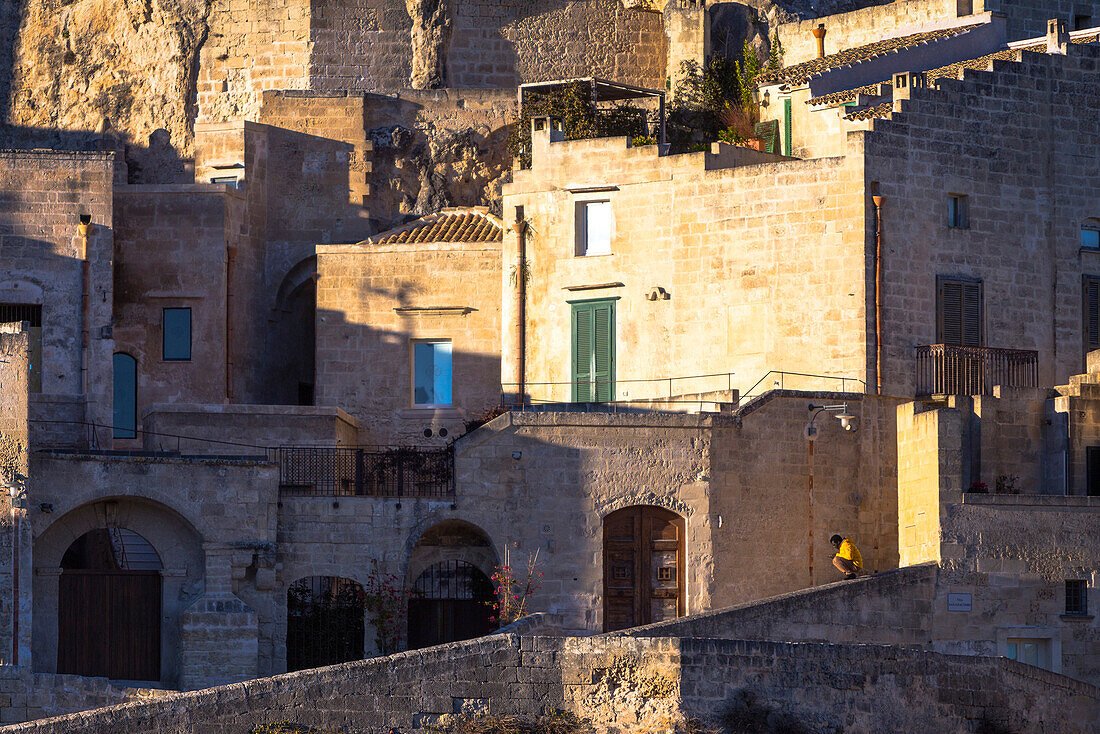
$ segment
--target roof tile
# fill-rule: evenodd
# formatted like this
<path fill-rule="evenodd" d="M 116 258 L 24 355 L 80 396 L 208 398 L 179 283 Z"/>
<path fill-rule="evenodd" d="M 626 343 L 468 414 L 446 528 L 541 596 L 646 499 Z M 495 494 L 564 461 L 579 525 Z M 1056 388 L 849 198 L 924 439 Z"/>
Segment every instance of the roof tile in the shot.
<path fill-rule="evenodd" d="M 370 238 L 367 242 L 374 244 L 455 242 L 475 243 L 480 242 L 500 242 L 503 238 L 503 226 L 499 219 L 489 214 L 486 208 L 473 208 L 459 209 L 444 209 L 437 214 L 431 214 L 397 228 Z"/>

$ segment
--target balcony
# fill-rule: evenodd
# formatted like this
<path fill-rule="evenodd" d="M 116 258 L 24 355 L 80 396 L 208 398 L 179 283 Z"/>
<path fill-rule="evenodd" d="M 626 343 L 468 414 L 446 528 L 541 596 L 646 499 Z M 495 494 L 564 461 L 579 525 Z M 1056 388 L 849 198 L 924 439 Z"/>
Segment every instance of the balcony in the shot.
<path fill-rule="evenodd" d="M 454 454 L 452 446 L 440 449 L 368 447 L 341 448 L 329 447 L 281 447 L 270 450 L 279 466 L 280 494 L 292 496 L 426 497 L 450 498 L 455 494 L 454 469 Z"/>
<path fill-rule="evenodd" d="M 992 395 L 994 385 L 1012 387 L 1038 387 L 1038 355 L 1036 351 L 936 344 L 917 347 L 916 396 L 921 397 L 936 395 Z"/>

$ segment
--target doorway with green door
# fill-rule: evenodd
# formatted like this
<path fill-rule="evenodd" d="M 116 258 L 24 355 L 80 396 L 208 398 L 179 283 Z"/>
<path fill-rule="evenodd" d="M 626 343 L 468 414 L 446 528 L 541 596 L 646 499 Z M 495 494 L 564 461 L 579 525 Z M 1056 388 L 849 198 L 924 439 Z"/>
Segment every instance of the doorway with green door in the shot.
<path fill-rule="evenodd" d="M 615 304 L 616 298 L 571 302 L 571 377 L 573 402 L 608 402 L 615 399 Z"/>

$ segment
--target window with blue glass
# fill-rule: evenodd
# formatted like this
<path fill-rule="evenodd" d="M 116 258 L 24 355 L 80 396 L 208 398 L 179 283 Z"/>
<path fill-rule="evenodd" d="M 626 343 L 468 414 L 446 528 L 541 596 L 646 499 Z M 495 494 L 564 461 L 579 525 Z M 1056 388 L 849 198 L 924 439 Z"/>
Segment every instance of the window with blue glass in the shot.
<path fill-rule="evenodd" d="M 113 438 L 128 439 L 136 438 L 136 416 L 137 412 L 136 395 L 137 382 L 136 365 L 136 360 L 128 354 L 122 353 L 115 353 L 113 357 Z"/>
<path fill-rule="evenodd" d="M 191 331 L 191 308 L 164 308 L 162 321 L 163 333 L 163 360 L 168 361 L 190 361 L 192 344 Z"/>
<path fill-rule="evenodd" d="M 413 363 L 412 367 L 413 389 L 413 405 L 420 407 L 450 406 L 452 402 L 452 343 L 448 341 L 413 341 Z"/>

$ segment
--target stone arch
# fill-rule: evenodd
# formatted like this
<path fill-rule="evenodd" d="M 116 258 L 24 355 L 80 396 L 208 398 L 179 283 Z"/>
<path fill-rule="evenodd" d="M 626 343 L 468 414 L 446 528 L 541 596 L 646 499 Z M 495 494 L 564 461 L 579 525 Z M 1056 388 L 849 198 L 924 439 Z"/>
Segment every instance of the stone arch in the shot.
<path fill-rule="evenodd" d="M 160 651 L 160 683 L 174 686 L 179 679 L 180 615 L 204 591 L 205 559 L 200 533 L 181 515 L 163 504 L 143 498 L 114 496 L 82 504 L 59 517 L 42 530 L 34 540 L 33 554 L 35 571 L 33 585 L 34 600 L 32 656 L 35 672 L 56 672 L 58 655 L 58 593 L 63 558 L 74 542 L 91 531 L 120 527 L 137 534 L 150 544 L 157 553 L 162 569 Z"/>
<path fill-rule="evenodd" d="M 438 519 L 428 518 L 419 523 L 406 543 L 405 587 L 409 588 L 427 567 L 441 560 L 460 560 L 468 562 L 490 578 L 499 560 L 499 556 L 488 533 L 474 523 L 458 518 Z"/>
<path fill-rule="evenodd" d="M 317 257 L 313 255 L 301 260 L 291 267 L 284 276 L 275 295 L 267 340 L 267 401 L 276 404 L 314 404 L 313 393 L 315 365 L 316 294 Z"/>
<path fill-rule="evenodd" d="M 644 493 L 617 497 L 595 508 L 598 515 L 602 520 L 614 512 L 632 506 L 648 506 L 659 507 L 672 512 L 686 519 L 694 515 L 694 509 L 673 495 L 661 495 L 651 492 Z"/>

